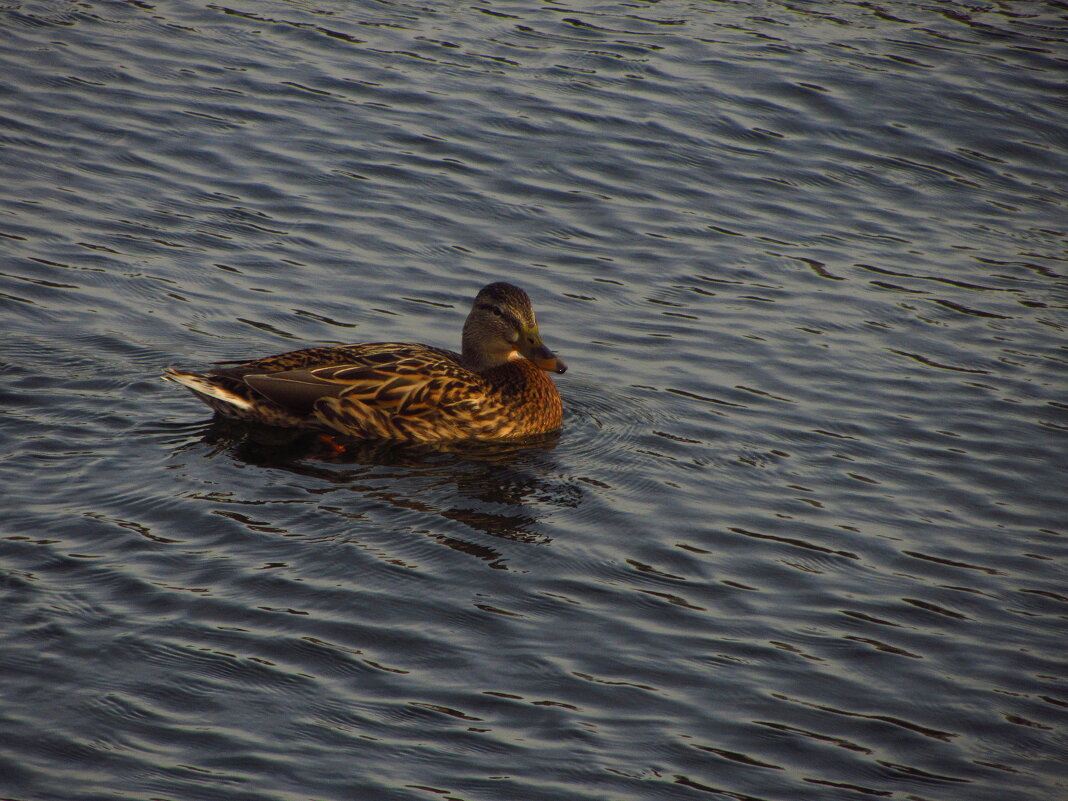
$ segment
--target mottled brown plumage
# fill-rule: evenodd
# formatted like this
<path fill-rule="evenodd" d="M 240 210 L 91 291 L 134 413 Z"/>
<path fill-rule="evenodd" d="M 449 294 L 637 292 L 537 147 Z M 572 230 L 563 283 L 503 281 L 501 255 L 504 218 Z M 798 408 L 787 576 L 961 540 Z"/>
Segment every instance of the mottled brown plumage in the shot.
<path fill-rule="evenodd" d="M 355 437 L 415 441 L 510 438 L 549 432 L 561 426 L 562 404 L 554 383 L 544 371 L 564 372 L 567 366 L 542 344 L 528 295 L 521 289 L 507 283 L 493 283 L 479 291 L 463 329 L 462 354 L 425 345 L 404 343 L 373 343 L 309 348 L 196 373 L 168 369 L 163 378 L 182 384 L 219 413 L 229 417 L 286 427 L 321 429 Z"/>

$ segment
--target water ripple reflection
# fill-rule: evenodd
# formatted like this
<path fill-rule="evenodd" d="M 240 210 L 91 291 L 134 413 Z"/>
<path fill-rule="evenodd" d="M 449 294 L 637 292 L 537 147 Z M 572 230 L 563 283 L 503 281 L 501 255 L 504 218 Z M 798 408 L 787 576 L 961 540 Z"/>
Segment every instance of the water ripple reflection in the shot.
<path fill-rule="evenodd" d="M 29 1 L 0 6 L 0 487 L 2 795 L 13 798 L 619 799 L 892 799 L 1049 801 L 1066 786 L 1064 651 L 1068 273 L 1063 9 L 1057 4 L 658 3 L 579 5 L 229 1 L 222 5 Z M 162 367 L 279 352 L 312 342 L 411 340 L 454 348 L 466 302 L 480 285 L 503 278 L 531 290 L 544 334 L 572 367 L 559 381 L 567 412 L 561 433 L 517 446 L 406 448 L 372 443 L 338 454 L 301 435 L 222 424 L 155 378 Z"/>

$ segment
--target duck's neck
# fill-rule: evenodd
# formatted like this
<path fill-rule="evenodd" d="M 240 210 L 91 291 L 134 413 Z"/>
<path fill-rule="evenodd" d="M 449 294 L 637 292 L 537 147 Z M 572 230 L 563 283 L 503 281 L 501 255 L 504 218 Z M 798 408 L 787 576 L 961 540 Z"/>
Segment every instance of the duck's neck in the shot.
<path fill-rule="evenodd" d="M 464 366 L 476 373 L 483 374 L 495 368 L 509 364 L 512 358 L 522 359 L 516 351 L 500 351 L 488 352 L 484 340 L 476 334 L 470 325 L 465 325 L 462 338 L 462 348 L 461 359 Z"/>
<path fill-rule="evenodd" d="M 483 352 L 464 347 L 461 357 L 462 364 L 471 371 L 481 374 L 485 374 L 491 370 L 512 364 L 507 358 L 496 357 L 488 355 Z"/>

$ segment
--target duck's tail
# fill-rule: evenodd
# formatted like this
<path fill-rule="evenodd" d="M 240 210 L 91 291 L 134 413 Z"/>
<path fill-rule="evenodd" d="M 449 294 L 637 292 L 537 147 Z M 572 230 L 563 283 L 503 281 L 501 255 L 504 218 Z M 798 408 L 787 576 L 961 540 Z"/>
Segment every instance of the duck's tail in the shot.
<path fill-rule="evenodd" d="M 198 374 L 181 371 L 174 368 L 168 368 L 162 376 L 163 379 L 185 386 L 199 396 L 212 399 L 242 410 L 248 410 L 252 409 L 252 403 L 246 398 L 216 383 L 209 377 Z"/>

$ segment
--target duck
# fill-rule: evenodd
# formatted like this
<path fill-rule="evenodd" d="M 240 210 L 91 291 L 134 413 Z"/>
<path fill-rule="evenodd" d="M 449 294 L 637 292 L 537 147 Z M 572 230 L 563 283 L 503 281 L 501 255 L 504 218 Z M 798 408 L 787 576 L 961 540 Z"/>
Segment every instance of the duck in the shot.
<path fill-rule="evenodd" d="M 506 282 L 493 282 L 479 290 L 462 329 L 461 353 L 418 343 L 379 342 L 311 347 L 249 361 L 216 363 L 216 367 L 200 372 L 167 368 L 162 378 L 184 386 L 221 416 L 277 427 L 318 430 L 326 436 L 411 442 L 515 439 L 553 432 L 561 426 L 563 405 L 555 383 L 548 373 L 564 374 L 568 366 L 543 344 L 529 296 L 522 288 Z"/>

